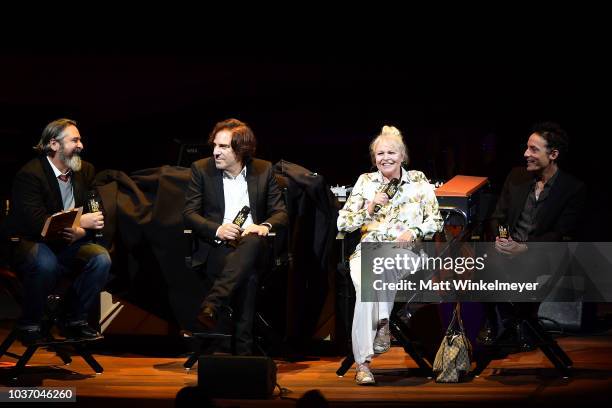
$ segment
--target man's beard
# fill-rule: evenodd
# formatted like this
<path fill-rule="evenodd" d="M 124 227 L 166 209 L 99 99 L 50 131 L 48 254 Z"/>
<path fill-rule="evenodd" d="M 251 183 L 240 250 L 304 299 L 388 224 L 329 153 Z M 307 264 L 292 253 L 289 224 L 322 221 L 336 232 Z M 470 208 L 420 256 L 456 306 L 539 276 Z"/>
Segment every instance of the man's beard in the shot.
<path fill-rule="evenodd" d="M 82 163 L 80 156 L 80 150 L 75 149 L 70 157 L 67 157 L 64 153 L 63 144 L 59 152 L 59 157 L 72 171 L 76 172 L 81 170 Z"/>

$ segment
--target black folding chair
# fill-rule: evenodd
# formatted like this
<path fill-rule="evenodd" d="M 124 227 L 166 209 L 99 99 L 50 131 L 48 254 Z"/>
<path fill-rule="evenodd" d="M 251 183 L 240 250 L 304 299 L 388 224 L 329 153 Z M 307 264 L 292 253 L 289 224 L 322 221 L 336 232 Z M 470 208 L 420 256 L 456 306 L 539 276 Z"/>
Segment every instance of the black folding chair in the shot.
<path fill-rule="evenodd" d="M 6 355 L 17 360 L 16 366 L 12 367 L 9 373 L 10 378 L 17 379 L 37 350 L 41 348 L 45 348 L 55 353 L 62 360 L 65 365 L 69 365 L 72 361 L 70 354 L 68 350 L 73 349 L 76 354 L 80 355 L 96 374 L 100 374 L 104 371 L 102 367 L 93 356 L 86 346 L 89 341 L 81 340 L 57 338 L 52 335 L 52 328 L 58 324 L 60 307 L 62 300 L 60 295 L 55 294 L 48 297 L 44 316 L 41 327 L 41 333 L 44 340 L 35 344 L 27 346 L 25 352 L 21 355 L 8 351 L 17 338 L 18 328 L 14 327 L 7 337 L 0 346 L 0 358 Z M 23 300 L 23 289 L 15 274 L 9 269 L 3 269 L 1 274 L 4 286 L 20 305 Z"/>
<path fill-rule="evenodd" d="M 187 337 L 191 337 L 194 341 L 192 351 L 183 365 L 186 370 L 190 370 L 197 361 L 201 355 L 205 353 L 209 346 L 226 341 L 230 342 L 230 351 L 232 355 L 236 355 L 235 330 L 235 326 L 233 323 L 233 311 L 230 306 L 226 306 L 226 314 L 230 321 L 230 332 L 212 331 L 183 333 Z M 186 229 L 184 233 L 187 245 L 185 260 L 187 267 L 191 269 L 192 260 L 191 255 L 197 251 L 198 240 L 193 235 L 192 230 Z M 272 328 L 260 312 L 256 310 L 254 318 L 254 326 L 264 327 L 267 332 L 273 332 Z M 262 355 L 267 355 L 261 344 L 263 339 L 255 335 L 253 339 L 253 344 Z M 264 263 L 266 268 L 272 268 L 271 262 L 277 263 L 279 261 L 272 256 Z M 272 247 L 273 243 L 276 238 L 276 233 L 272 232 L 268 234 Z"/>

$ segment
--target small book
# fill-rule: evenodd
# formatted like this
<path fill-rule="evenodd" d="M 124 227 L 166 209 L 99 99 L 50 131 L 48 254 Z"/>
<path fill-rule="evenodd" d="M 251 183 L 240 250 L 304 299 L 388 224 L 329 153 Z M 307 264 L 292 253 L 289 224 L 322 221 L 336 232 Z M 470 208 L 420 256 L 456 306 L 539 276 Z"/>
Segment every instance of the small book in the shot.
<path fill-rule="evenodd" d="M 52 215 L 47 218 L 42 231 L 41 236 L 48 241 L 54 241 L 61 240 L 62 238 L 61 234 L 65 228 L 74 228 L 79 226 L 81 214 L 82 216 L 83 207 L 76 208 L 59 212 Z"/>

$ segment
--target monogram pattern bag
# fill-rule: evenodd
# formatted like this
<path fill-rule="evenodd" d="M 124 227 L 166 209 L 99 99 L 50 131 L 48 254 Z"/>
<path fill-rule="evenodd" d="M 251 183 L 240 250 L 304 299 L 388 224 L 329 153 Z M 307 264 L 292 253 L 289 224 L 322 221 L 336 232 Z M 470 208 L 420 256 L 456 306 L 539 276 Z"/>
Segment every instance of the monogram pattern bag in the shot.
<path fill-rule="evenodd" d="M 465 333 L 460 310 L 460 304 L 458 301 L 454 310 L 453 316 L 435 358 L 433 366 L 433 370 L 435 374 L 435 381 L 442 383 L 457 383 L 471 368 L 470 358 L 471 352 L 471 345 Z"/>

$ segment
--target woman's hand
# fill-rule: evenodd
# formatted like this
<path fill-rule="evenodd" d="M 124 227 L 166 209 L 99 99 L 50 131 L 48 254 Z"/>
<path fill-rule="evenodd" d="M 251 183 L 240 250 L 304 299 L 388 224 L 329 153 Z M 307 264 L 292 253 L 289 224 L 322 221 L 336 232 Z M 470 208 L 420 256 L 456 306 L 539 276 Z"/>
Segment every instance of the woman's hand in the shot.
<path fill-rule="evenodd" d="M 403 242 L 412 243 L 416 240 L 416 236 L 414 232 L 411 230 L 407 230 L 397 238 L 398 243 L 399 242 Z"/>
<path fill-rule="evenodd" d="M 375 196 L 374 198 L 369 204 L 367 209 L 370 216 L 372 216 L 375 212 L 375 208 L 378 204 L 382 206 L 386 205 L 389 201 L 389 198 L 387 194 L 383 192 L 378 192 Z"/>

